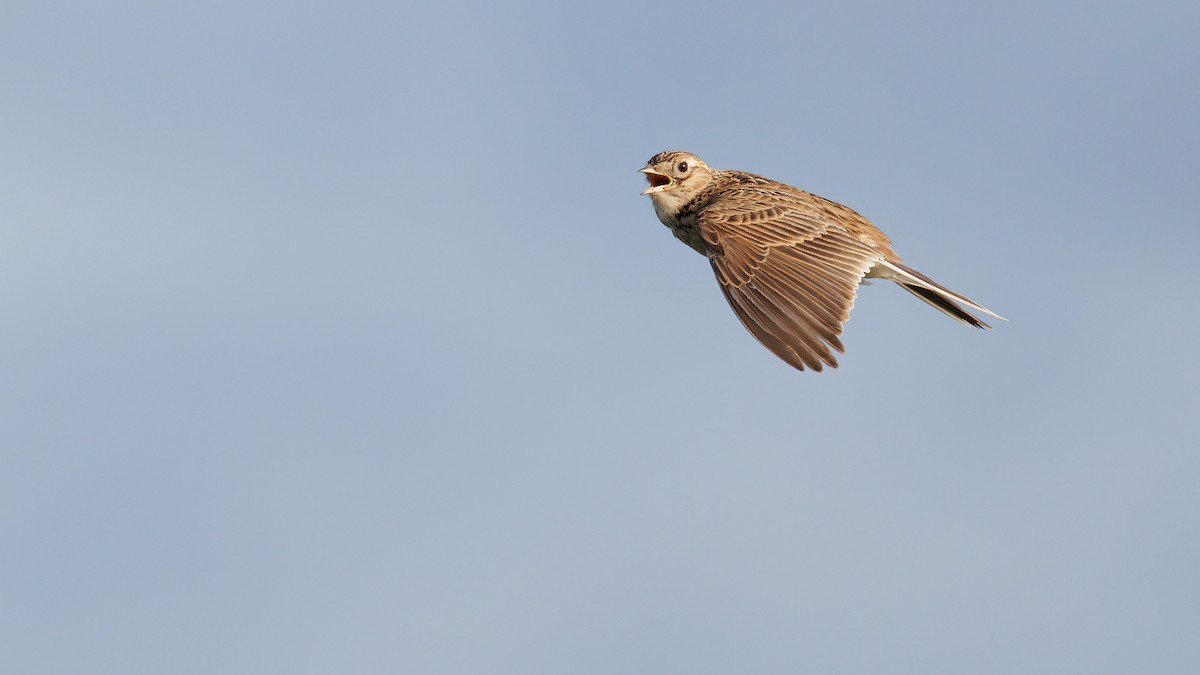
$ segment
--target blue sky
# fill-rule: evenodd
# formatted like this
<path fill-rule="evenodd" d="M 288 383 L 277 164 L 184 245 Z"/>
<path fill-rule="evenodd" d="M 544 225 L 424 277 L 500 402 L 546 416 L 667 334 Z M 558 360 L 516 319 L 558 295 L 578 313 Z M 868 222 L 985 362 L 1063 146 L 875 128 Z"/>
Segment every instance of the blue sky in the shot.
<path fill-rule="evenodd" d="M 0 69 L 5 85 L 0 172 L 0 299 L 5 325 L 0 361 L 0 656 L 11 673 L 404 672 L 408 673 L 1195 672 L 1200 666 L 1200 504 L 1198 311 L 1192 275 L 1200 165 L 1200 7 L 1195 3 L 857 4 L 566 4 L 160 3 L 46 3 L 10 8 L 0 31 Z M 862 288 L 837 371 L 796 373 L 755 342 L 727 307 L 705 262 L 657 223 L 636 170 L 658 150 L 689 149 L 716 166 L 760 172 L 848 204 L 885 229 L 909 264 L 1010 318 L 989 334 L 964 328 L 886 283 Z"/>

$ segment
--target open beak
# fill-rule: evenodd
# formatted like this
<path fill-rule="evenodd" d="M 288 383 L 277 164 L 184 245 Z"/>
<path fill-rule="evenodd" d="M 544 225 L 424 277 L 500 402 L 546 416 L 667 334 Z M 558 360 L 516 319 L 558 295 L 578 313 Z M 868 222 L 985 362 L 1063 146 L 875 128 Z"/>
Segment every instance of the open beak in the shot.
<path fill-rule="evenodd" d="M 640 194 L 647 195 L 662 191 L 671 183 L 671 178 L 648 167 L 638 170 L 645 174 L 650 186 Z"/>

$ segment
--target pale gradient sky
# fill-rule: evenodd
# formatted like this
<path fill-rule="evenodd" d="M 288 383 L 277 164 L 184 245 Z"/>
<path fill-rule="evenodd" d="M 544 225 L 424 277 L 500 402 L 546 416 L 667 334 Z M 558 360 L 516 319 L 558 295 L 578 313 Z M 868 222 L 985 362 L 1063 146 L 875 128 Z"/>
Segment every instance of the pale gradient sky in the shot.
<path fill-rule="evenodd" d="M 1194 288 L 1200 158 L 1200 3 L 1109 3 L 569 3 L 29 3 L 7 7 L 0 29 L 0 173 L 0 670 L 6 673 L 1194 673 L 1200 670 L 1200 308 Z M 1012 319 L 990 334 L 963 328 L 887 283 L 864 288 L 847 330 L 840 370 L 796 373 L 755 342 L 727 307 L 705 262 L 657 222 L 636 170 L 658 150 L 692 150 L 716 166 L 764 173 L 850 205 L 884 228 L 910 264 Z"/>

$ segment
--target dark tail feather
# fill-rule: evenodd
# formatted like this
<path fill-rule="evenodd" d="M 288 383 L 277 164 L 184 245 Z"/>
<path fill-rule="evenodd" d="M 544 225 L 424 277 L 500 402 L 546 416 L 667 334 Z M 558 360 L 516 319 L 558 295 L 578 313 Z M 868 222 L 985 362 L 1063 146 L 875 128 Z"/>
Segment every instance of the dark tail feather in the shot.
<path fill-rule="evenodd" d="M 1004 318 L 963 295 L 950 290 L 917 271 L 901 263 L 884 261 L 882 265 L 894 272 L 888 277 L 903 288 L 954 319 L 977 328 L 990 329 L 991 327 L 964 309 L 960 305 L 964 305 L 1003 320 Z"/>
<path fill-rule="evenodd" d="M 900 286 L 949 316 L 959 321 L 980 329 L 991 329 L 991 326 L 961 308 L 941 295 L 924 287 L 900 283 Z"/>

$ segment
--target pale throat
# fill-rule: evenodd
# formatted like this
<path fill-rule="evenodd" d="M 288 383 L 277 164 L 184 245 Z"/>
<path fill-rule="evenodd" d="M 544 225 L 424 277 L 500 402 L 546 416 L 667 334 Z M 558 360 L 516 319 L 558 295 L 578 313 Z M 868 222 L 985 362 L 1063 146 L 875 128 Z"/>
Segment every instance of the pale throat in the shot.
<path fill-rule="evenodd" d="M 664 191 L 650 194 L 656 212 L 661 222 L 673 228 L 678 227 L 679 222 L 676 216 L 685 204 L 690 200 L 690 196 L 680 194 L 676 191 Z"/>
<path fill-rule="evenodd" d="M 660 221 L 669 228 L 675 237 L 702 255 L 708 256 L 706 248 L 699 231 L 694 222 L 685 225 L 679 217 L 685 204 L 690 201 L 691 197 L 685 198 L 677 194 L 659 193 L 653 193 L 651 197 L 657 215 Z"/>

